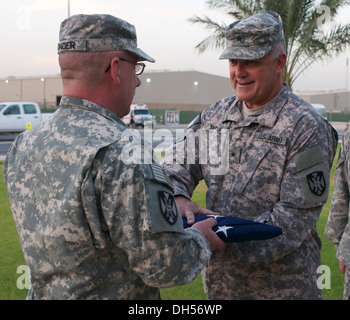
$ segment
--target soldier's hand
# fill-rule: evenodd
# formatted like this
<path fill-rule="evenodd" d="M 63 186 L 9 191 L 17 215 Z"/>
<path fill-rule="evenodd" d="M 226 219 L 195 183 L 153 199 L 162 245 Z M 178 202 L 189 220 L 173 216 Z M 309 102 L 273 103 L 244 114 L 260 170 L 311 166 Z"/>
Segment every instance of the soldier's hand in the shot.
<path fill-rule="evenodd" d="M 208 219 L 195 223 L 192 227 L 202 232 L 210 244 L 211 250 L 218 249 L 223 249 L 226 247 L 226 243 L 212 230 L 213 227 L 217 225 L 217 221 L 213 218 L 208 218 Z"/>
<path fill-rule="evenodd" d="M 175 196 L 175 200 L 179 210 L 182 216 L 187 218 L 187 222 L 190 226 L 191 225 L 195 222 L 195 218 L 194 215 L 197 214 L 213 215 L 217 215 L 219 214 L 212 211 L 202 207 L 194 203 L 187 198 L 183 196 Z"/>
<path fill-rule="evenodd" d="M 346 266 L 343 262 L 339 261 L 339 270 L 345 275 L 346 270 Z"/>

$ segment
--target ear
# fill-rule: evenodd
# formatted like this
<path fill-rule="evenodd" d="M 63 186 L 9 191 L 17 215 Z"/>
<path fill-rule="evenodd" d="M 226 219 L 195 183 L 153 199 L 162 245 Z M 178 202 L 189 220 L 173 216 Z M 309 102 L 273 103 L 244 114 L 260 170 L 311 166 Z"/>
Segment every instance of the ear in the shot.
<path fill-rule="evenodd" d="M 286 64 L 287 57 L 285 53 L 286 52 L 281 52 L 278 59 L 277 64 L 277 72 L 282 72 L 282 71 Z"/>
<path fill-rule="evenodd" d="M 111 66 L 110 75 L 115 85 L 119 85 L 121 80 L 120 75 L 119 62 L 120 62 L 118 57 L 114 57 L 111 61 Z"/>

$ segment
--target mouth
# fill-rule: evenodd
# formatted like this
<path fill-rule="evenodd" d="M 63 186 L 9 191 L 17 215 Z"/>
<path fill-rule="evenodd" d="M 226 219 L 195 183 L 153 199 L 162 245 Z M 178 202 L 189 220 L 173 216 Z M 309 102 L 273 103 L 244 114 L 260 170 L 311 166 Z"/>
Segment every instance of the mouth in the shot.
<path fill-rule="evenodd" d="M 246 88 L 253 84 L 254 82 L 255 81 L 247 82 L 237 82 L 239 81 L 236 82 L 238 87 L 242 88 Z"/>

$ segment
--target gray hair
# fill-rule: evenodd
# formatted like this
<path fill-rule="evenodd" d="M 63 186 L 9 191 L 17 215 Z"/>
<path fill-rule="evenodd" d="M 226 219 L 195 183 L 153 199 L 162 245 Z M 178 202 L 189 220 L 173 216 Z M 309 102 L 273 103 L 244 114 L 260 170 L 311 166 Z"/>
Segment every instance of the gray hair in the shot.
<path fill-rule="evenodd" d="M 285 41 L 280 41 L 276 43 L 272 46 L 270 53 L 270 54 L 273 59 L 277 59 L 282 52 L 285 52 L 286 48 L 286 46 Z"/>

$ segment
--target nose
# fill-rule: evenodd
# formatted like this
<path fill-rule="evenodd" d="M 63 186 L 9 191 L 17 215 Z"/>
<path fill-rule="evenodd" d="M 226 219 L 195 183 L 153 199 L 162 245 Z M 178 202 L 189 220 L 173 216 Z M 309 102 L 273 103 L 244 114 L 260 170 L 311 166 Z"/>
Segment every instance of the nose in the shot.
<path fill-rule="evenodd" d="M 235 71 L 236 77 L 241 78 L 246 76 L 247 75 L 246 64 L 245 65 L 244 61 L 238 61 L 238 62 L 235 67 Z"/>
<path fill-rule="evenodd" d="M 139 87 L 142 83 L 139 77 L 137 75 L 137 83 L 136 87 Z"/>

